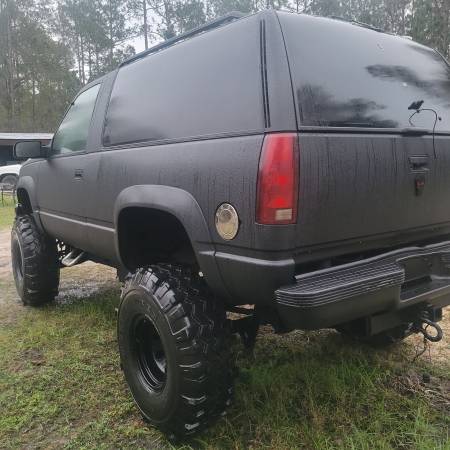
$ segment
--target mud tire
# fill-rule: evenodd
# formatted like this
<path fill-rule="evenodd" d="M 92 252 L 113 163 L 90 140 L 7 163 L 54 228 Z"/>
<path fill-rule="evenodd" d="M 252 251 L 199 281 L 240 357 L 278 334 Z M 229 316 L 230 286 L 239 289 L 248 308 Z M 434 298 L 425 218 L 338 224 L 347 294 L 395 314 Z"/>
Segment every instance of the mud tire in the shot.
<path fill-rule="evenodd" d="M 224 413 L 227 406 L 231 403 L 233 374 L 228 338 L 229 332 L 223 305 L 211 295 L 202 279 L 189 269 L 168 265 L 159 265 L 138 270 L 126 279 L 122 294 L 118 320 L 118 336 L 121 365 L 135 402 L 146 420 L 156 426 L 173 439 L 180 439 L 203 430 Z"/>
<path fill-rule="evenodd" d="M 32 216 L 28 215 L 16 216 L 11 233 L 11 259 L 14 279 L 18 293 L 24 305 L 31 306 L 39 306 L 53 301 L 58 292 L 59 280 L 59 264 L 56 241 L 40 232 L 37 227 Z"/>

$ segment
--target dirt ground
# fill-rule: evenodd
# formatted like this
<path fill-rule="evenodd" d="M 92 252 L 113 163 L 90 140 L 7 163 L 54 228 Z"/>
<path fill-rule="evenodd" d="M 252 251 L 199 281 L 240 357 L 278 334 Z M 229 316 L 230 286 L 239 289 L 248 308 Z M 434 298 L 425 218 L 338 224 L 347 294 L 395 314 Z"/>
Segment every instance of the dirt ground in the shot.
<path fill-rule="evenodd" d="M 447 424 L 450 408 L 450 386 L 447 374 L 450 357 L 450 308 L 446 309 L 441 325 L 444 331 L 444 339 L 439 343 L 430 345 L 415 364 L 414 356 L 423 348 L 423 340 L 418 336 L 409 337 L 406 343 L 378 352 L 362 347 L 367 356 L 360 358 L 357 347 L 353 354 L 353 342 L 341 337 L 333 329 L 310 332 L 299 331 L 276 337 L 270 327 L 261 327 L 254 356 L 247 355 L 235 346 L 240 369 L 237 382 L 239 404 L 226 421 L 218 425 L 206 441 L 205 448 L 297 448 L 296 442 L 310 442 L 301 448 L 375 448 L 369 443 L 375 433 L 381 433 L 387 438 L 377 448 L 447 449 L 448 433 Z M 153 444 L 164 440 L 155 429 L 145 427 L 130 398 L 119 368 L 114 327 L 115 318 L 112 313 L 106 325 L 95 316 L 102 310 L 98 308 L 91 319 L 104 330 L 88 339 L 96 357 L 91 362 L 84 352 L 85 341 L 76 334 L 73 349 L 69 338 L 61 343 L 69 352 L 63 353 L 48 346 L 45 357 L 38 346 L 45 334 L 36 334 L 34 343 L 20 352 L 6 373 L 16 378 L 6 394 L 15 399 L 4 415 L 3 436 L 16 442 L 3 447 L 0 429 L 0 448 L 63 448 L 67 443 L 69 448 L 156 448 Z M 118 297 L 120 288 L 114 269 L 89 262 L 62 271 L 59 293 L 49 326 L 55 332 L 59 327 L 51 323 L 59 320 L 58 305 L 74 302 L 75 311 L 70 320 L 77 322 L 77 300 L 93 296 L 98 300 Z M 31 313 L 20 303 L 14 284 L 10 263 L 10 232 L 0 230 L 0 327 L 25 330 L 22 319 Z M 43 397 L 35 404 L 28 400 L 29 369 L 27 364 L 31 364 L 35 382 L 44 383 L 34 394 Z M 47 392 L 45 375 L 40 378 L 36 369 L 59 379 L 56 398 Z M 71 369 L 70 383 L 58 378 L 61 368 L 52 356 L 52 350 L 63 358 L 62 367 Z M 416 398 L 437 415 L 431 417 L 410 400 Z M 291 417 L 295 417 L 286 429 L 286 422 L 266 421 L 268 417 Z M 366 423 L 365 415 L 357 411 L 374 404 L 370 421 Z M 306 425 L 297 421 L 298 407 L 305 408 Z M 391 446 L 392 442 L 418 442 L 423 438 L 428 444 Z M 88 391 L 76 386 L 87 376 L 91 376 Z M 337 443 L 335 447 L 315 442 L 318 438 Z M 64 407 L 65 415 L 55 412 L 70 400 L 71 408 Z M 339 408 L 335 418 L 328 417 L 329 408 Z M 101 407 L 103 413 L 95 419 L 89 414 Z M 335 430 L 343 430 L 349 423 L 354 425 L 338 437 Z M 253 440 L 270 442 L 266 447 L 253 444 Z M 406 413 L 412 418 L 411 424 L 403 422 Z M 297 389 L 300 376 L 300 383 L 310 387 Z M 61 321 L 69 330 L 73 323 Z M 42 423 L 53 430 L 44 432 Z M 286 382 L 280 387 L 277 380 L 281 378 Z M 161 448 L 175 448 L 169 445 L 161 444 Z M 323 355 L 323 361 L 318 361 L 317 354 Z M 322 425 L 329 422 L 330 431 Z M 33 411 L 37 406 L 43 413 Z M 311 380 L 309 373 L 317 374 Z M 310 437 L 311 429 L 317 434 Z M 110 302 L 107 310 L 112 312 Z"/>
<path fill-rule="evenodd" d="M 113 285 L 119 289 L 115 270 L 92 262 L 88 262 L 69 269 L 62 270 L 59 294 L 56 301 L 62 303 L 73 299 L 86 297 Z M 0 285 L 4 286 L 0 301 L 0 324 L 5 321 L 13 321 L 15 316 L 24 308 L 19 301 L 14 285 L 10 262 L 10 230 L 0 230 Z M 444 318 L 440 324 L 444 332 L 444 338 L 441 342 L 427 346 L 427 350 L 422 357 L 432 360 L 436 363 L 450 361 L 450 306 L 444 310 Z M 413 340 L 419 352 L 423 346 L 423 339 L 418 335 L 407 338 Z"/>
<path fill-rule="evenodd" d="M 116 271 L 108 267 L 90 262 L 87 262 L 78 266 L 62 270 L 60 283 L 59 294 L 56 301 L 62 303 L 75 299 L 89 296 L 112 285 L 116 285 L 119 291 L 119 284 L 116 278 Z M 10 230 L 0 230 L 0 285 L 2 289 L 0 296 L 0 326 L 3 321 L 12 321 L 23 309 L 15 289 L 10 260 Z"/>

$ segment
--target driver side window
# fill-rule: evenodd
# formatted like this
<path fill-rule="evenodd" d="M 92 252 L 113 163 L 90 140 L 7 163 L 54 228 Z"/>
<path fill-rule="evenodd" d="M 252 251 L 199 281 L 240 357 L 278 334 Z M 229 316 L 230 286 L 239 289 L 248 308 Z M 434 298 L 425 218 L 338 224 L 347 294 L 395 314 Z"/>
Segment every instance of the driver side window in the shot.
<path fill-rule="evenodd" d="M 74 100 L 55 135 L 52 144 L 52 154 L 65 154 L 73 152 L 77 152 L 85 150 L 92 116 L 100 86 L 100 83 L 83 92 Z"/>

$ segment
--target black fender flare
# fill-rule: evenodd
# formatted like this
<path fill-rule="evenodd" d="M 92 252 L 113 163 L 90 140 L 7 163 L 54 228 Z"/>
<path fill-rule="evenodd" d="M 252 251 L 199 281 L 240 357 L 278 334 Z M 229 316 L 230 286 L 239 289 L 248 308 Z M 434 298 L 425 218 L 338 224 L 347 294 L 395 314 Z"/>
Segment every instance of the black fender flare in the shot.
<path fill-rule="evenodd" d="M 32 210 L 32 214 L 39 231 L 43 232 L 45 231 L 42 225 L 40 218 L 38 205 L 37 198 L 37 189 L 36 184 L 32 176 L 19 176 L 19 178 L 16 187 L 16 192 L 22 189 L 26 192 L 29 198 Z"/>
<path fill-rule="evenodd" d="M 208 284 L 216 294 L 222 297 L 229 297 L 218 268 L 215 257 L 215 249 L 208 226 L 202 211 L 196 199 L 188 192 L 182 189 L 170 186 L 160 185 L 135 185 L 124 189 L 117 197 L 114 208 L 115 248 L 117 258 L 123 265 L 119 245 L 119 217 L 121 212 L 128 207 L 140 207 L 159 210 L 171 214 L 178 219 L 185 229 L 193 247 L 200 268 Z"/>

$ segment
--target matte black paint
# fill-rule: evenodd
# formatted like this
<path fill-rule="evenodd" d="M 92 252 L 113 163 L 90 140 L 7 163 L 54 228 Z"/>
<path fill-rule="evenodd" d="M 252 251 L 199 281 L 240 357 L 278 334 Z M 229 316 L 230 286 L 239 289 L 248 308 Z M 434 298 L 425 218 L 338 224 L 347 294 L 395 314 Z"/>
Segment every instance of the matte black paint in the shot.
<path fill-rule="evenodd" d="M 14 157 L 19 160 L 23 159 L 34 158 L 39 158 L 44 156 L 45 152 L 40 141 L 23 141 L 17 142 L 14 146 Z"/>
<path fill-rule="evenodd" d="M 214 292 L 231 304 L 258 303 L 275 306 L 274 291 L 293 282 L 296 274 L 344 256 L 351 260 L 372 251 L 385 251 L 414 243 L 443 240 L 450 235 L 450 210 L 447 205 L 450 192 L 450 136 L 444 133 L 435 138 L 435 151 L 429 129 L 419 133 L 403 132 L 404 116 L 397 119 L 402 128 L 362 127 L 345 123 L 345 127 L 330 126 L 329 113 L 321 104 L 319 112 L 324 121 L 305 120 L 302 96 L 297 95 L 308 69 L 293 43 L 293 32 L 298 33 L 302 51 L 309 51 L 309 46 L 323 48 L 324 54 L 337 29 L 347 39 L 368 41 L 367 59 L 373 54 L 373 65 L 380 64 L 371 45 L 381 40 L 391 41 L 396 52 L 410 45 L 430 57 L 430 50 L 406 40 L 332 20 L 282 14 L 267 10 L 132 61 L 83 89 L 102 83 L 90 127 L 86 151 L 28 162 L 22 169 L 18 186 L 28 193 L 33 209 L 47 232 L 111 265 L 121 265 L 118 223 L 121 212 L 132 205 L 160 209 L 176 216 L 186 229 L 201 269 Z M 255 223 L 257 170 L 265 132 L 298 131 L 300 150 L 300 188 L 297 224 L 268 226 Z M 241 223 L 236 238 L 228 242 L 220 238 L 214 226 L 215 209 L 225 201 L 236 207 Z M 322 32 L 320 39 L 310 38 L 304 32 L 317 26 Z M 415 180 L 418 175 L 424 178 L 423 193 L 416 195 Z M 351 65 L 352 54 L 345 52 L 338 56 L 343 65 Z"/>
<path fill-rule="evenodd" d="M 428 246 L 405 248 L 355 262 L 296 276 L 295 284 L 279 288 L 276 292 L 278 310 L 285 324 L 293 328 L 313 329 L 330 326 L 362 317 L 381 313 L 386 310 L 404 310 L 409 309 L 420 303 L 432 301 L 436 306 L 440 306 L 443 298 L 447 300 L 450 293 L 450 241 Z"/>

